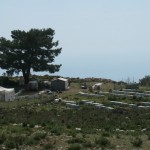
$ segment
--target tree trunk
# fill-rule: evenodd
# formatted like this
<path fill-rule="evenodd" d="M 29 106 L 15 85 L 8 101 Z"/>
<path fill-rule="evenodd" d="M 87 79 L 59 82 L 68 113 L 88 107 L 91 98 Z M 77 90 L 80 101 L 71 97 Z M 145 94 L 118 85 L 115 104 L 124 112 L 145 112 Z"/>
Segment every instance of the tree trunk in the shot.
<path fill-rule="evenodd" d="M 25 69 L 27 70 L 22 70 L 23 75 L 24 79 L 25 86 L 26 85 L 27 85 L 29 81 L 30 71 L 30 69 Z"/>
<path fill-rule="evenodd" d="M 28 84 L 29 80 L 29 77 L 26 73 L 24 77 L 25 84 Z"/>

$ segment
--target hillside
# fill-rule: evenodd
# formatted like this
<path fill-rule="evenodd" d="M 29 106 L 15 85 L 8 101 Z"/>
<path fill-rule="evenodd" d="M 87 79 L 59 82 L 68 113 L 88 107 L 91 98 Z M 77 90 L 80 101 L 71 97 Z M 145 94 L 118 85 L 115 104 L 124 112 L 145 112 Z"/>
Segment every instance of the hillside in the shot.
<path fill-rule="evenodd" d="M 61 92 L 55 92 L 52 94 L 45 93 L 41 95 L 36 99 L 25 99 L 8 102 L 0 102 L 0 149 L 31 149 L 35 150 L 52 149 L 56 150 L 61 149 L 77 150 L 84 149 L 91 150 L 96 150 L 100 148 L 105 149 L 123 149 L 127 150 L 138 149 L 149 149 L 150 143 L 150 130 L 149 126 L 150 122 L 150 108 L 145 106 L 146 103 L 141 102 L 150 102 L 150 97 L 123 97 L 112 95 L 112 90 L 123 89 L 125 85 L 109 80 L 100 80 L 86 79 L 82 80 L 78 79 L 72 79 L 69 90 Z M 99 90 L 89 91 L 89 88 L 83 90 L 81 86 L 86 83 L 87 88 L 100 81 L 104 84 L 100 92 L 107 93 L 103 96 L 96 96 L 93 94 L 99 94 Z M 88 96 L 79 94 L 79 92 L 88 93 Z M 75 103 L 78 107 L 71 107 L 75 105 L 68 105 L 71 103 Z M 98 104 L 101 104 L 105 107 L 94 107 Z M 32 96 L 33 92 L 26 92 Z M 84 100 L 91 103 L 86 104 Z M 119 104 L 111 102 L 120 102 Z M 135 104 L 135 106 L 129 104 Z"/>

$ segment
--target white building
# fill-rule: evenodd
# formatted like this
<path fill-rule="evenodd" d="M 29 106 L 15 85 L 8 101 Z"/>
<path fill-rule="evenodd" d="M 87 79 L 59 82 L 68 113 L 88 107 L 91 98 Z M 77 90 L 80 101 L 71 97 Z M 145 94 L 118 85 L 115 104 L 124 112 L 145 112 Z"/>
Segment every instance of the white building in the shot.
<path fill-rule="evenodd" d="M 14 88 L 10 88 L 8 89 L 0 86 L 0 101 L 13 101 L 15 98 L 15 93 Z"/>

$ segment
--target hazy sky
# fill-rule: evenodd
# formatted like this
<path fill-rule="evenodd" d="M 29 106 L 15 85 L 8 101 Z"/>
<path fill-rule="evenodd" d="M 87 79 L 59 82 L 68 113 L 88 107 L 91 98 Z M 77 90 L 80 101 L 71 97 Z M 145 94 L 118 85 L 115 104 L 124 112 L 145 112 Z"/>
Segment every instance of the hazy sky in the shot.
<path fill-rule="evenodd" d="M 59 47 L 62 47 L 62 53 L 57 57 L 55 62 L 62 64 L 61 70 L 56 74 L 58 75 L 74 77 L 98 77 L 107 78 L 119 81 L 120 80 L 126 80 L 129 76 L 131 80 L 139 81 L 138 79 L 150 74 L 150 4 L 150 0 L 0 0 L 0 36 L 10 38 L 11 31 L 18 29 L 27 31 L 33 28 L 51 28 L 55 30 L 55 40 L 59 40 Z"/>

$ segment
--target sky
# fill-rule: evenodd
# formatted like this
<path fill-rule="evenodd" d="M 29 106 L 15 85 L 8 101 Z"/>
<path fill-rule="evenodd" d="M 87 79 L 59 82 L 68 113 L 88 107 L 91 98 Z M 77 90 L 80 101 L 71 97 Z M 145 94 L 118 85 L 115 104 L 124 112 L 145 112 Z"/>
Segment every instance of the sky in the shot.
<path fill-rule="evenodd" d="M 62 47 L 62 53 L 56 58 L 54 63 L 58 64 L 62 64 L 60 71 L 54 74 L 66 77 L 81 77 L 79 78 L 93 77 L 111 79 L 117 81 L 125 81 L 130 78 L 131 81 L 137 81 L 146 75 L 150 75 L 150 8 L 150 0 L 82 0 L 0 0 L 0 37 L 4 37 L 11 40 L 11 30 L 23 30 L 27 31 L 33 28 L 41 29 L 46 28 L 51 28 L 55 30 L 54 41 L 59 40 L 59 47 Z M 46 74 L 53 75 L 46 72 L 41 72 L 37 74 Z M 1 75 L 5 70 L 0 70 Z"/>

